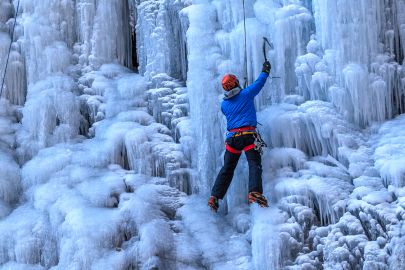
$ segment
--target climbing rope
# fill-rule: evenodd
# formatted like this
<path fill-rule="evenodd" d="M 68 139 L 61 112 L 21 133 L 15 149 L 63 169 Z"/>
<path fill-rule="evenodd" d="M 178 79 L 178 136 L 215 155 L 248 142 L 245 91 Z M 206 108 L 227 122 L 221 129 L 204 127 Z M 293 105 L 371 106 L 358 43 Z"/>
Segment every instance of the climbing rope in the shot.
<path fill-rule="evenodd" d="M 243 16 L 244 34 L 244 54 L 245 72 L 245 76 L 244 80 L 245 80 L 244 84 L 244 88 L 246 88 L 248 83 L 248 69 L 247 52 L 247 39 L 246 22 L 245 4 L 245 0 L 242 0 L 243 10 Z"/>
<path fill-rule="evenodd" d="M 247 51 L 247 38 L 246 21 L 245 2 L 245 0 L 242 0 L 243 11 L 243 15 L 244 35 L 244 61 L 245 67 L 244 88 L 246 88 L 248 84 L 248 70 Z M 273 49 L 273 44 L 265 37 L 263 37 L 263 54 L 266 62 L 267 61 L 268 61 L 266 53 L 266 45 L 267 45 L 271 48 L 269 49 Z M 270 78 L 275 79 L 279 79 L 282 77 L 276 76 L 272 76 Z"/>
<path fill-rule="evenodd" d="M 17 8 L 13 25 L 11 37 L 10 43 L 8 51 L 7 60 L 6 58 L 6 63 L 2 80 L 2 82 L 0 90 L 0 98 L 1 98 L 4 85 L 5 81 L 5 78 L 8 66 L 9 59 L 11 51 L 12 44 L 14 39 L 14 35 L 17 18 L 19 10 L 20 2 L 20 0 L 18 0 L 17 7 Z"/>

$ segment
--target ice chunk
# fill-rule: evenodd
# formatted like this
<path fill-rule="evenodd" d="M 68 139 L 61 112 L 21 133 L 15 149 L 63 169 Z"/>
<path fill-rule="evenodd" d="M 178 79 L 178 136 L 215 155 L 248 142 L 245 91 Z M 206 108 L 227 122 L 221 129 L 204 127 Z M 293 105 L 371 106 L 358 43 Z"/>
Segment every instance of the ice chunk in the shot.
<path fill-rule="evenodd" d="M 385 185 L 392 184 L 398 187 L 402 187 L 405 183 L 405 170 L 403 166 L 405 163 L 404 156 L 403 139 L 405 135 L 404 131 L 401 127 L 404 121 L 404 116 L 401 116 L 396 119 L 386 123 L 380 128 L 374 155 L 375 163 L 376 168 L 380 170 L 381 175 L 385 181 Z"/>

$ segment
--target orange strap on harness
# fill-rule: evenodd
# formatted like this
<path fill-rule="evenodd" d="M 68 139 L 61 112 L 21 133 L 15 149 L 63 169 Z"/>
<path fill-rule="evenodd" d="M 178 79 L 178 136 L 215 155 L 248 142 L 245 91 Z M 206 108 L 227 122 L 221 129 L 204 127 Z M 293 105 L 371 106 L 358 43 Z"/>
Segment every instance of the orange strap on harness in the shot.
<path fill-rule="evenodd" d="M 246 152 L 252 149 L 254 149 L 255 145 L 253 144 L 247 145 L 249 146 L 244 147 L 242 151 L 240 150 L 236 150 L 238 149 L 233 148 L 227 144 L 225 144 L 226 146 L 226 150 L 231 153 L 236 154 L 241 154 L 243 150 L 244 151 Z"/>

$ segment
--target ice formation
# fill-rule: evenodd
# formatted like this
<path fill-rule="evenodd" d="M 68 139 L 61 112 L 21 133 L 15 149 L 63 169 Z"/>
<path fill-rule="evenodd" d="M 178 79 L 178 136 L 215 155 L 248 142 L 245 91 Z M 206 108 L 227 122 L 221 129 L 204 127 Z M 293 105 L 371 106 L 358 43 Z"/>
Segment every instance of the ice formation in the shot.
<path fill-rule="evenodd" d="M 405 269 L 405 135 L 404 131 L 405 119 L 405 0 L 399 0 L 174 0 L 20 0 L 0 0 L 0 79 L 5 79 L 0 101 L 0 269 L 258 269 Z M 220 78 L 230 71 L 249 84 L 259 74 L 264 57 L 262 51 L 263 36 L 272 41 L 272 47 L 266 49 L 273 66 L 270 80 L 255 101 L 262 134 L 269 146 L 263 157 L 264 192 L 270 199 L 270 209 L 247 205 L 247 164 L 242 157 L 229 191 L 216 216 L 206 206 L 207 196 L 222 162 L 225 121 L 219 109 L 221 97 Z M 244 4 L 247 46 L 244 54 Z M 4 69 L 10 46 L 9 65 Z"/>

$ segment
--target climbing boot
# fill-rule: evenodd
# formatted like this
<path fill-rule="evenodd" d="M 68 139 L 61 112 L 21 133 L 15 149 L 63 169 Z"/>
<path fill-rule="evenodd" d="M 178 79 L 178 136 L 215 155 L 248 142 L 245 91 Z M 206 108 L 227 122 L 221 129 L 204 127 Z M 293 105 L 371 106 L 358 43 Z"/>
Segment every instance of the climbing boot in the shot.
<path fill-rule="evenodd" d="M 211 209 L 213 212 L 217 212 L 217 211 L 219 207 L 218 199 L 214 196 L 211 196 L 208 201 L 208 205 Z"/>
<path fill-rule="evenodd" d="M 250 192 L 248 195 L 249 204 L 250 203 L 256 203 L 261 207 L 269 207 L 268 204 L 267 200 L 261 193 L 257 192 Z"/>

